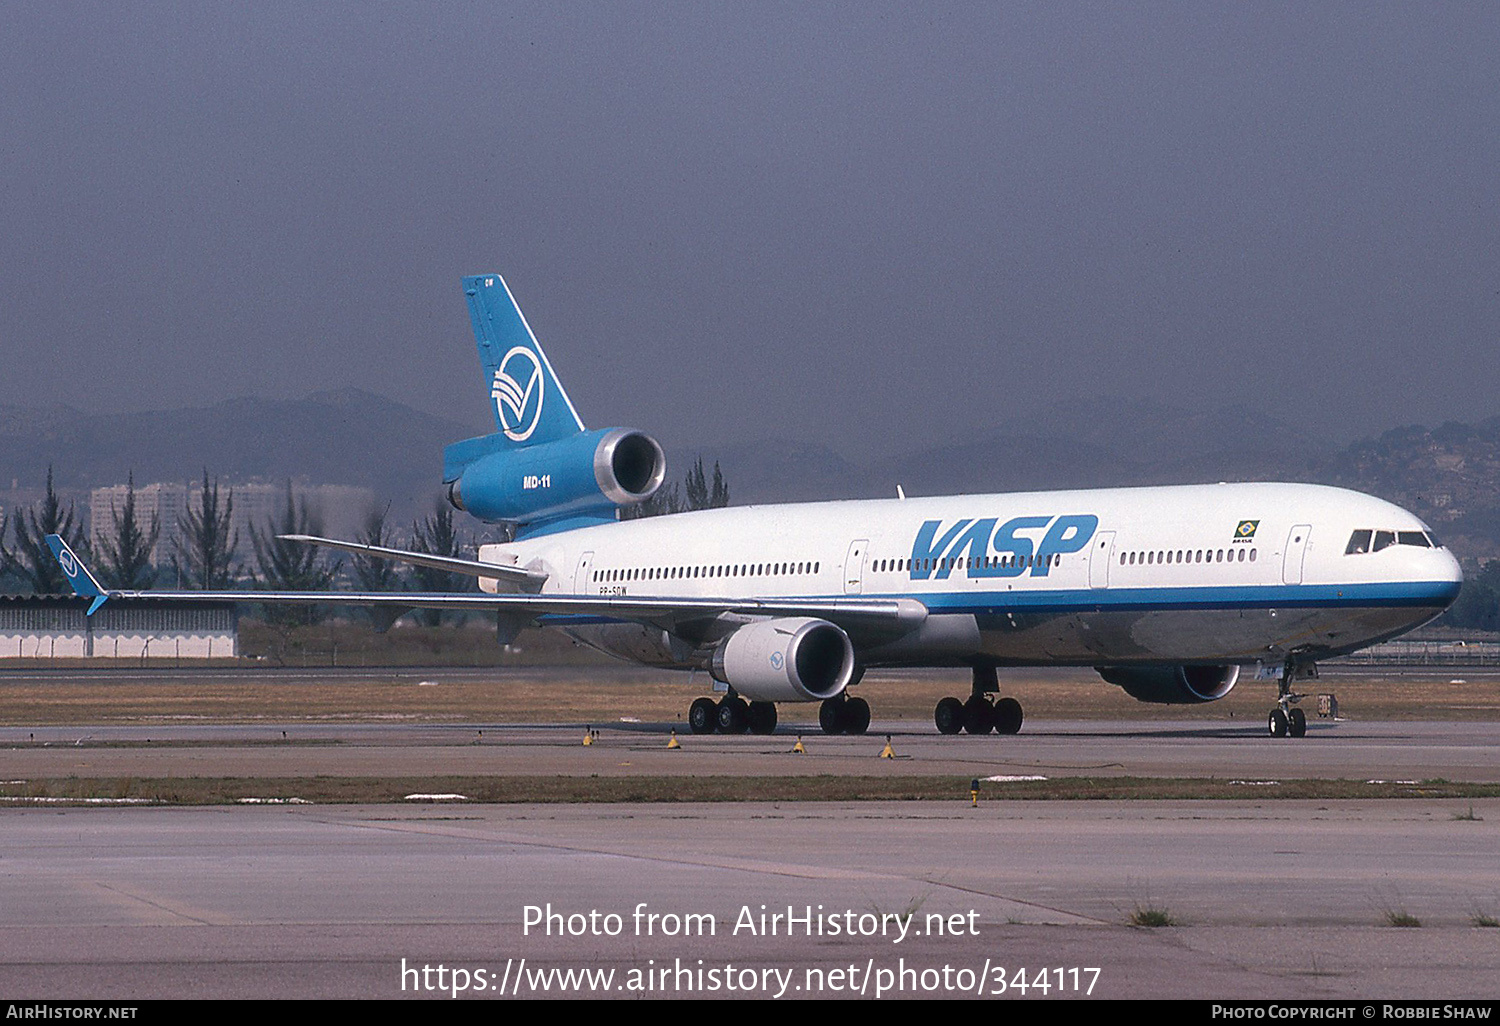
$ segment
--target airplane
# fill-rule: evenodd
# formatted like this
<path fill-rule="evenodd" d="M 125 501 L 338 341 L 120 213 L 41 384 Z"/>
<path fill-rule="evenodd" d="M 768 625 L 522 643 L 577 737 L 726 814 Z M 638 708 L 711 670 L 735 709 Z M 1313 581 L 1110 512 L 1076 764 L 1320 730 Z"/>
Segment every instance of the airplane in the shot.
<path fill-rule="evenodd" d="M 940 734 L 1015 734 L 1023 726 L 1023 707 L 999 687 L 1001 668 L 1037 666 L 1089 667 L 1137 701 L 1167 705 L 1208 703 L 1225 697 L 1246 671 L 1279 684 L 1266 726 L 1271 737 L 1304 737 L 1308 726 L 1293 683 L 1316 675 L 1316 662 L 1399 636 L 1437 617 L 1456 599 L 1462 580 L 1459 563 L 1417 516 L 1391 503 L 1347 489 L 1294 483 L 1217 484 L 856 500 L 717 508 L 638 519 L 618 519 L 621 509 L 650 499 L 666 478 L 664 450 L 651 436 L 629 428 L 586 429 L 503 278 L 487 273 L 462 279 L 497 431 L 444 448 L 444 479 L 451 505 L 488 524 L 505 525 L 510 541 L 480 545 L 474 561 L 293 534 L 295 541 L 474 576 L 480 590 L 462 593 L 118 591 L 103 588 L 59 537 L 47 539 L 78 594 L 91 599 L 90 614 L 108 599 L 137 597 L 479 610 L 494 614 L 502 644 L 528 626 L 549 626 L 615 657 L 663 669 L 707 671 L 722 698 L 698 697 L 688 708 L 693 733 L 772 733 L 782 702 L 820 702 L 819 723 L 826 733 L 864 734 L 872 719 L 869 703 L 850 693 L 868 668 L 961 667 L 971 670 L 970 694 L 938 701 L 933 720 Z"/>

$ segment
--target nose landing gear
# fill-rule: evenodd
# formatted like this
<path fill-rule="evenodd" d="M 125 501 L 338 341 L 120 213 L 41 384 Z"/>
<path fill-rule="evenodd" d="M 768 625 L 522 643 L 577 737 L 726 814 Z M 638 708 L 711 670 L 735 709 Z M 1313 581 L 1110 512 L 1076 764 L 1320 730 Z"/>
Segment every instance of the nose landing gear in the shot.
<path fill-rule="evenodd" d="M 1305 712 L 1294 705 L 1307 696 L 1292 692 L 1291 683 L 1296 678 L 1316 679 L 1318 675 L 1316 665 L 1288 659 L 1283 668 L 1282 674 L 1278 682 L 1278 693 L 1277 704 L 1268 715 L 1267 723 L 1269 736 L 1277 738 L 1302 738 L 1306 735 L 1307 725 Z"/>

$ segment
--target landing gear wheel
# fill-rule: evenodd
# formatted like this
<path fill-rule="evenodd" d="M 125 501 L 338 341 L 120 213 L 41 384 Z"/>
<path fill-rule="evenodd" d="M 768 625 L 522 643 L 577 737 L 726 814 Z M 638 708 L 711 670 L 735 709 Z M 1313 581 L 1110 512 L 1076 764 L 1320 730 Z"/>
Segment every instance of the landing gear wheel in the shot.
<path fill-rule="evenodd" d="M 1289 736 L 1293 738 L 1300 738 L 1305 736 L 1307 727 L 1306 716 L 1302 708 L 1293 708 L 1288 715 L 1288 726 Z"/>
<path fill-rule="evenodd" d="M 964 704 L 955 697 L 946 697 L 937 703 L 934 714 L 935 725 L 941 734 L 950 735 L 956 735 L 962 730 L 964 719 Z"/>
<path fill-rule="evenodd" d="M 744 734 L 749 728 L 749 709 L 747 703 L 737 697 L 727 697 L 717 704 L 717 724 L 719 732 L 726 734 Z"/>
<path fill-rule="evenodd" d="M 1270 736 L 1278 738 L 1287 736 L 1289 729 L 1289 719 L 1286 713 L 1279 708 L 1274 708 L 1268 716 L 1268 729 Z"/>
<path fill-rule="evenodd" d="M 748 726 L 751 733 L 759 735 L 768 735 L 774 733 L 778 720 L 776 705 L 771 702 L 751 702 L 748 707 Z"/>
<path fill-rule="evenodd" d="M 987 700 L 980 696 L 973 696 L 963 705 L 963 729 L 968 733 L 973 735 L 988 734 L 995 727 L 995 709 Z"/>
<path fill-rule="evenodd" d="M 825 734 L 836 735 L 844 732 L 846 719 L 844 710 L 845 700 L 840 696 L 839 698 L 825 700 L 820 707 L 819 716 L 820 727 Z"/>
<path fill-rule="evenodd" d="M 712 733 L 716 729 L 718 712 L 716 703 L 711 698 L 701 697 L 692 702 L 689 710 L 688 721 L 691 732 L 699 735 Z"/>
<path fill-rule="evenodd" d="M 996 732 L 1003 735 L 1013 735 L 1019 733 L 1023 720 L 1023 711 L 1019 702 L 1015 698 L 1005 697 L 996 702 L 994 709 L 994 722 Z"/>
<path fill-rule="evenodd" d="M 843 722 L 845 732 L 851 735 L 863 735 L 867 732 L 871 717 L 870 706 L 863 698 L 849 698 L 845 704 Z"/>

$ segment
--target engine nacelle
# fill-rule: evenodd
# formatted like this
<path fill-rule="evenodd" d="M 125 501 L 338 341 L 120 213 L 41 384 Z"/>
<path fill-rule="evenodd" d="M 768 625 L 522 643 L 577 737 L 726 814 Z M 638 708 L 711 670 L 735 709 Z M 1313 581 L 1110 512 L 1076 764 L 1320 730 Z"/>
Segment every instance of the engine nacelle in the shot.
<path fill-rule="evenodd" d="M 788 617 L 753 623 L 737 628 L 714 651 L 711 662 L 711 675 L 751 701 L 820 701 L 840 695 L 853 677 L 855 665 L 853 646 L 847 634 L 833 623 L 816 618 Z"/>
<path fill-rule="evenodd" d="M 1160 704 L 1200 704 L 1221 699 L 1231 691 L 1237 681 L 1241 667 L 1237 665 L 1179 665 L 1147 667 L 1095 667 L 1104 681 L 1117 685 L 1137 701 Z"/>
<path fill-rule="evenodd" d="M 641 432 L 617 428 L 578 433 L 559 440 L 518 449 L 511 448 L 503 435 L 481 436 L 445 448 L 445 475 L 451 504 L 483 521 L 531 523 L 535 521 L 606 512 L 649 499 L 665 478 L 665 456 L 658 442 Z"/>

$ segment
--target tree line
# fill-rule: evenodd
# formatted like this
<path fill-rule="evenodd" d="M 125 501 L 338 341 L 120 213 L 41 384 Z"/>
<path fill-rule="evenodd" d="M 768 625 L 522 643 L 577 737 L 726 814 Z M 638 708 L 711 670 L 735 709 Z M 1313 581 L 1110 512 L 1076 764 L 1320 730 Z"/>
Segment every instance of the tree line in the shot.
<path fill-rule="evenodd" d="M 281 511 L 260 525 L 248 525 L 248 540 L 234 527 L 234 495 L 204 472 L 201 490 L 177 515 L 177 528 L 163 564 L 153 559 L 163 529 L 157 512 L 146 518 L 137 507 L 133 474 L 129 475 L 124 502 L 110 508 L 113 530 L 101 539 L 89 539 L 73 502 L 65 503 L 56 492 L 50 467 L 44 497 L 32 507 L 0 516 L 0 570 L 11 587 L 40 594 L 69 594 L 72 590 L 44 538 L 57 533 L 83 558 L 104 587 L 126 590 L 148 589 L 161 583 L 188 590 L 223 590 L 241 586 L 270 591 L 330 591 L 345 565 L 317 547 L 284 540 L 280 534 L 324 534 L 321 513 L 297 495 L 289 482 Z M 426 568 L 412 568 L 412 582 L 397 563 L 354 556 L 349 569 L 361 590 L 456 590 L 468 579 Z M 431 516 L 413 523 L 410 548 L 425 553 L 457 557 L 463 545 L 446 504 L 437 506 Z M 385 509 L 369 512 L 357 542 L 392 547 L 394 538 Z M 275 619 L 306 617 L 308 611 L 277 606 Z"/>
<path fill-rule="evenodd" d="M 296 495 L 289 481 L 283 508 L 261 525 L 248 525 L 248 540 L 234 527 L 234 490 L 221 487 L 204 469 L 201 489 L 177 515 L 177 527 L 163 565 L 153 561 L 163 528 L 156 513 L 146 518 L 137 507 L 133 473 L 129 474 L 124 502 L 110 509 L 113 531 L 92 543 L 74 506 L 57 495 L 49 466 L 44 497 L 32 507 L 0 515 L 0 575 L 8 589 L 44 594 L 70 594 L 72 590 L 44 538 L 57 533 L 81 556 L 106 588 L 146 590 L 160 583 L 187 590 L 223 590 L 241 586 L 270 591 L 329 591 L 342 576 L 358 591 L 466 591 L 474 588 L 472 577 L 365 556 L 330 557 L 326 549 L 281 539 L 287 534 L 324 535 L 321 512 Z M 407 547 L 419 553 L 456 557 L 474 543 L 457 531 L 451 506 L 439 500 L 430 516 L 413 522 L 408 543 L 398 538 L 385 509 L 370 509 L 354 541 L 380 547 Z M 716 461 L 710 478 L 700 457 L 679 485 L 664 486 L 650 501 L 622 510 L 622 517 L 630 518 L 729 505 L 729 488 Z M 328 611 L 312 607 L 266 605 L 266 619 L 292 625 L 320 620 Z M 422 622 L 435 626 L 456 614 L 424 609 L 418 614 Z M 383 630 L 400 614 L 372 609 L 370 619 Z"/>

